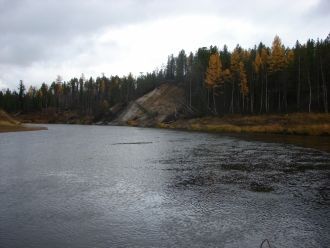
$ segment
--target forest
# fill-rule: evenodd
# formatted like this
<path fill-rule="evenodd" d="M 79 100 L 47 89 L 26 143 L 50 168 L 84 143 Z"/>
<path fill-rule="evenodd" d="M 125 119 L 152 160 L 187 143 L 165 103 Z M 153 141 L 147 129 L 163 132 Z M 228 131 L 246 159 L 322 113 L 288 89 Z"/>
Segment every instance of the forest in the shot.
<path fill-rule="evenodd" d="M 42 83 L 40 87 L 30 86 L 27 90 L 22 79 L 16 91 L 8 89 L 0 91 L 0 108 L 11 113 L 21 112 L 26 113 L 39 111 L 50 108 L 60 111 L 69 110 L 76 111 L 82 115 L 101 116 L 117 104 L 125 104 L 143 95 L 164 83 L 176 84 L 184 89 L 187 114 L 197 116 L 235 114 L 259 114 L 303 112 L 313 112 L 328 113 L 329 109 L 330 53 L 330 33 L 326 39 L 308 40 L 304 43 L 297 42 L 293 48 L 286 47 L 277 35 L 274 39 L 270 48 L 261 43 L 249 49 L 245 49 L 238 45 L 230 52 L 225 44 L 221 50 L 215 46 L 199 48 L 196 52 L 187 54 L 182 49 L 177 56 L 169 55 L 167 62 L 163 68 L 135 77 L 131 74 L 123 77 L 115 76 L 106 77 L 105 75 L 95 78 L 86 78 L 83 74 L 79 77 L 64 81 L 60 75 L 51 83 Z"/>

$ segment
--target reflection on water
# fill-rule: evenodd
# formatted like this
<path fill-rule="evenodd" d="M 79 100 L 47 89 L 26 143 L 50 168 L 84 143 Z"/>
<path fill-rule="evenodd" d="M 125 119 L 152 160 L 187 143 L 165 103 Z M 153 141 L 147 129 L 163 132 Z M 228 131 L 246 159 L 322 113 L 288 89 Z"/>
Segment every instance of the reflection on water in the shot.
<path fill-rule="evenodd" d="M 122 127 L 48 125 L 49 131 L 0 134 L 0 247 L 258 247 L 266 237 L 270 240 L 272 247 L 326 247 L 330 242 L 329 234 L 330 176 L 330 154 L 322 151 L 297 147 L 291 144 L 268 143 L 221 135 Z"/>

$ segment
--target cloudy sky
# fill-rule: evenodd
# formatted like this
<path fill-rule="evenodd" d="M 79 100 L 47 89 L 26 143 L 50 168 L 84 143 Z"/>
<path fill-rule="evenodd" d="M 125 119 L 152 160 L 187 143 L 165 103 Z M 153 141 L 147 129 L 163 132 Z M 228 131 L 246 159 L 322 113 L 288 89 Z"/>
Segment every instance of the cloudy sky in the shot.
<path fill-rule="evenodd" d="M 27 85 L 39 85 L 43 82 L 50 83 L 60 74 L 66 81 L 83 73 L 86 77 L 104 75 L 127 75 L 130 71 L 135 75 L 162 67 L 170 53 L 177 54 L 183 47 L 187 52 L 195 51 L 200 47 L 214 45 L 221 47 L 226 43 L 231 50 L 238 43 L 247 49 L 262 41 L 269 46 L 277 33 L 286 46 L 293 46 L 297 39 L 304 42 L 309 38 L 325 38 L 329 32 L 330 14 L 330 0 L 233 0 L 229 1 L 217 0 L 0 0 L 0 90 L 6 88 L 16 89 L 20 78 Z"/>

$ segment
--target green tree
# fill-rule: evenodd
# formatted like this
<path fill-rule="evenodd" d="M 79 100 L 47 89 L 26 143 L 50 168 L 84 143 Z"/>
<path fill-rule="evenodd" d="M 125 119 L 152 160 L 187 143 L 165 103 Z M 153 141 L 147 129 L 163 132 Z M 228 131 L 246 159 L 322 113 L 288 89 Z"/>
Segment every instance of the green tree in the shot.
<path fill-rule="evenodd" d="M 186 74 L 187 68 L 187 57 L 184 50 L 181 50 L 176 60 L 176 80 L 180 83 L 182 83 Z"/>
<path fill-rule="evenodd" d="M 22 112 L 24 109 L 24 103 L 25 91 L 25 87 L 23 83 L 23 80 L 20 80 L 19 86 L 18 88 L 19 92 L 18 93 L 18 97 L 20 109 Z"/>

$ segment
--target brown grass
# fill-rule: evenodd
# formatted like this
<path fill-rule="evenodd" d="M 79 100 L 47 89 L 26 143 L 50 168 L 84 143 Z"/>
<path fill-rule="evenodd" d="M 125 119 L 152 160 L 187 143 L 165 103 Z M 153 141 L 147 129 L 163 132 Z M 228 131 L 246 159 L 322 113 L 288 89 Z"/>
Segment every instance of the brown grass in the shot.
<path fill-rule="evenodd" d="M 159 124 L 158 127 L 165 128 L 170 128 L 183 129 L 197 131 L 217 132 L 236 133 L 262 133 L 285 134 L 311 135 L 315 136 L 326 135 L 330 135 L 330 114 L 308 113 L 292 113 L 294 114 L 280 115 L 268 115 L 252 116 L 230 115 L 222 117 L 209 117 L 187 120 L 179 120 L 170 124 Z"/>
<path fill-rule="evenodd" d="M 132 126 L 139 126 L 139 122 L 136 120 L 128 120 L 126 123 L 127 125 Z"/>
<path fill-rule="evenodd" d="M 0 109 L 0 125 L 17 125 L 21 123 L 19 122 L 14 119 L 4 111 Z"/>
<path fill-rule="evenodd" d="M 10 132 L 27 131 L 34 131 L 43 130 L 47 130 L 47 128 L 45 127 L 28 127 L 23 125 L 11 126 L 6 126 L 0 125 L 0 133 L 5 132 Z"/>
<path fill-rule="evenodd" d="M 45 130 L 48 128 L 40 127 L 30 127 L 22 125 L 22 124 L 13 118 L 5 112 L 2 110 L 0 110 L 0 132 L 7 132 L 26 131 L 32 131 L 41 130 Z"/>

